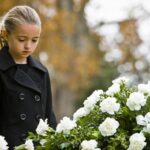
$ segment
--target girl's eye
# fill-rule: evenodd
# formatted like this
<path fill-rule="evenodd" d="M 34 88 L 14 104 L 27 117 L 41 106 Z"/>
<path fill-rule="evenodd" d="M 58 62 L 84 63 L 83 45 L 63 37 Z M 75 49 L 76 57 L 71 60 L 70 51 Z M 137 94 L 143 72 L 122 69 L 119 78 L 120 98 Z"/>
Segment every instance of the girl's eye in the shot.
<path fill-rule="evenodd" d="M 26 40 L 24 39 L 17 39 L 21 42 L 24 42 Z"/>
<path fill-rule="evenodd" d="M 36 40 L 32 40 L 33 43 L 36 43 L 38 41 Z"/>

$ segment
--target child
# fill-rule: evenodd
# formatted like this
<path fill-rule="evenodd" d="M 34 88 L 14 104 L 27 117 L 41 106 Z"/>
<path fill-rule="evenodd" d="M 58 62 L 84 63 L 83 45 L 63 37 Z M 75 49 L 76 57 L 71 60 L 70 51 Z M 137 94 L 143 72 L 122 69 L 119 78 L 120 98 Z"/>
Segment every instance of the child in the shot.
<path fill-rule="evenodd" d="M 15 146 L 23 144 L 28 132 L 34 132 L 39 122 L 40 117 L 44 120 L 48 117 L 48 122 L 51 127 L 55 129 L 56 125 L 56 121 L 55 116 L 52 109 L 52 103 L 50 81 L 47 69 L 39 62 L 30 56 L 35 50 L 39 41 L 41 30 L 41 22 L 39 17 L 35 10 L 30 7 L 26 6 L 17 6 L 8 11 L 8 12 L 4 17 L 1 23 L 0 30 L 0 41 L 2 49 L 0 51 L 0 135 L 5 136 L 11 150 Z"/>

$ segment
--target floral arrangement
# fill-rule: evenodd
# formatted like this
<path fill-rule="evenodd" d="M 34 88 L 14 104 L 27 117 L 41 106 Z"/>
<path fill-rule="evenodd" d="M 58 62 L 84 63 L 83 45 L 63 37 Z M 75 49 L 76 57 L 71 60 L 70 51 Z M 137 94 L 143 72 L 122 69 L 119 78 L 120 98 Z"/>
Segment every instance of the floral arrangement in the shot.
<path fill-rule="evenodd" d="M 112 81 L 112 85 L 107 91 L 97 90 L 92 93 L 84 102 L 82 107 L 77 110 L 73 115 L 73 118 L 64 117 L 57 126 L 56 131 L 49 127 L 46 119 L 45 121 L 40 119 L 39 125 L 37 126 L 36 133 L 29 133 L 29 136 L 25 143 L 19 146 L 15 147 L 15 150 L 54 150 L 143 150 L 150 150 L 150 81 L 146 84 L 140 84 L 135 87 L 129 87 L 129 80 L 125 77 L 121 77 Z M 6 142 L 3 137 L 0 141 L 0 150 L 6 150 L 7 148 Z M 37 143 L 35 147 L 33 143 Z"/>

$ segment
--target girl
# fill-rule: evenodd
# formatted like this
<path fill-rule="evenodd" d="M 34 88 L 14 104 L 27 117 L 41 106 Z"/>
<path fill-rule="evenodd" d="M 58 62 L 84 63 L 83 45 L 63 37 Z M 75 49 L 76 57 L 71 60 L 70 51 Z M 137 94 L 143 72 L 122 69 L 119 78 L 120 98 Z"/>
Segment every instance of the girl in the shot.
<path fill-rule="evenodd" d="M 49 124 L 54 130 L 56 126 L 56 121 L 55 116 L 52 109 L 52 101 L 51 94 L 50 81 L 47 69 L 38 61 L 31 57 L 31 55 L 35 50 L 39 41 L 41 30 L 41 22 L 39 17 L 35 10 L 30 7 L 26 6 L 17 6 L 8 11 L 8 12 L 4 17 L 1 23 L 0 31 L 0 42 L 2 48 L 0 52 L 0 135 L 5 136 L 11 150 L 15 146 L 22 144 L 27 136 L 27 132 L 34 132 L 39 122 L 40 117 L 43 119 L 48 118 Z"/>

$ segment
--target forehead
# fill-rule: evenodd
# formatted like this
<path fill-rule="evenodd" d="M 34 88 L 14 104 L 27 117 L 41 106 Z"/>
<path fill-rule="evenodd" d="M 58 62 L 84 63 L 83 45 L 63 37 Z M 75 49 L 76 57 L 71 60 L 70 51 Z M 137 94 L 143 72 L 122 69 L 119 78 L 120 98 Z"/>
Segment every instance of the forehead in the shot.
<path fill-rule="evenodd" d="M 19 36 L 20 36 L 35 37 L 40 36 L 41 31 L 41 27 L 37 25 L 33 24 L 24 24 L 22 25 L 18 25 L 14 31 L 13 33 Z"/>

